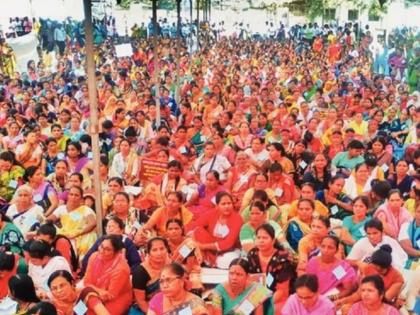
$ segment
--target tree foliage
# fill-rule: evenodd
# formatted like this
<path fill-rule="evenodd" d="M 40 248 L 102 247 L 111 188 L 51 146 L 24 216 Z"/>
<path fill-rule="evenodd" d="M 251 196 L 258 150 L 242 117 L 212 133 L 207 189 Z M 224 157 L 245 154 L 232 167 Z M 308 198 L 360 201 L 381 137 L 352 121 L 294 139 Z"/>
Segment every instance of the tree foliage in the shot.
<path fill-rule="evenodd" d="M 176 9 L 176 0 L 158 0 L 158 9 L 172 10 Z M 129 9 L 132 3 L 142 3 L 151 6 L 152 0 L 121 0 L 121 2 L 120 7 L 124 9 Z"/>
<path fill-rule="evenodd" d="M 313 20 L 318 17 L 321 17 L 325 15 L 325 10 L 331 8 L 335 8 L 343 1 L 333 0 L 294 0 L 284 5 L 294 14 L 302 16 L 306 16 L 309 20 Z M 383 1 L 383 5 L 381 7 L 379 0 L 347 0 L 352 6 L 360 11 L 369 11 L 369 15 L 377 15 L 379 16 L 386 13 L 388 8 L 389 3 L 394 0 L 387 0 Z M 405 0 L 408 2 L 417 3 L 415 2 L 420 2 L 420 0 Z"/>

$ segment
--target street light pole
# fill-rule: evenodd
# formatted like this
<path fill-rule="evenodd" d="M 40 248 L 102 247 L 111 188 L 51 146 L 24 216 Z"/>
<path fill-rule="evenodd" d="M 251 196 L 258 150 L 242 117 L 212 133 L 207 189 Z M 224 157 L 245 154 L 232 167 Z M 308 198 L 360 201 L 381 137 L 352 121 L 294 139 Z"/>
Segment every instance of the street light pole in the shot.
<path fill-rule="evenodd" d="M 91 0 L 84 0 L 85 28 L 86 42 L 86 54 L 88 87 L 90 114 L 89 131 L 92 141 L 93 165 L 93 172 L 95 204 L 96 216 L 97 223 L 96 227 L 98 236 L 101 236 L 103 232 L 102 223 L 102 200 L 101 191 L 100 172 L 99 168 L 100 162 L 99 133 L 98 111 L 97 100 L 97 90 L 95 73 L 96 69 L 94 58 L 93 33 L 92 17 L 91 4 Z"/>

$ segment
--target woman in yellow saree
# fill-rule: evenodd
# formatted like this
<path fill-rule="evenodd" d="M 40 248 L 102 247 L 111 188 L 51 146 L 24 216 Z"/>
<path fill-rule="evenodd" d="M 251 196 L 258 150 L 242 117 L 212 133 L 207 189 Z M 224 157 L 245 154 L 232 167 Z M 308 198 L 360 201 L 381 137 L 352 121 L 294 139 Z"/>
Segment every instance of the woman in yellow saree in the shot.
<path fill-rule="evenodd" d="M 95 230 L 96 224 L 96 215 L 93 210 L 83 204 L 83 191 L 80 187 L 74 186 L 69 189 L 67 204 L 58 207 L 48 219 L 54 222 L 59 220 L 62 226 L 58 229 L 58 233 L 67 237 L 71 240 L 76 250 L 77 256 L 81 259 L 94 244 L 97 238 Z"/>

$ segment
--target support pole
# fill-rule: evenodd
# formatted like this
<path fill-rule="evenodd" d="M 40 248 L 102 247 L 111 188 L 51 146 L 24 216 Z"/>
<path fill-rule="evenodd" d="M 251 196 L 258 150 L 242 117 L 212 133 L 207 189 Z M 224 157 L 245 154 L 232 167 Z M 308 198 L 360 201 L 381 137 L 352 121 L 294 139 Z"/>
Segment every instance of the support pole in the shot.
<path fill-rule="evenodd" d="M 179 107 L 180 97 L 180 80 L 179 76 L 180 68 L 180 59 L 181 39 L 181 0 L 176 0 L 177 10 L 177 41 L 176 46 L 177 44 L 176 57 L 176 79 L 175 83 L 176 87 L 175 94 L 175 99 Z"/>
<path fill-rule="evenodd" d="M 193 0 L 189 0 L 190 6 L 190 39 L 189 37 L 190 45 L 190 52 L 192 55 L 193 45 Z"/>
<path fill-rule="evenodd" d="M 89 133 L 91 137 L 92 141 L 93 165 L 93 177 L 95 201 L 96 218 L 97 222 L 96 227 L 98 236 L 102 236 L 103 231 L 102 224 L 103 215 L 102 210 L 101 181 L 100 183 L 100 172 L 99 168 L 100 162 L 99 132 L 97 97 L 97 89 L 95 73 L 96 69 L 94 58 L 93 31 L 91 4 L 91 0 L 84 0 L 85 27 L 86 41 L 86 57 L 87 67 L 88 87 L 90 112 Z"/>
<path fill-rule="evenodd" d="M 200 22 L 199 18 L 200 14 L 200 0 L 198 0 L 196 1 L 197 9 L 196 7 L 197 15 L 197 50 L 199 49 L 200 43 Z"/>
<path fill-rule="evenodd" d="M 160 98 L 160 81 L 159 74 L 158 47 L 157 49 L 158 43 L 158 35 L 157 12 L 157 0 L 152 0 L 152 17 L 154 33 L 153 42 L 153 50 L 154 66 L 154 70 L 153 77 L 155 81 L 155 92 L 156 114 L 156 128 L 159 128 L 161 123 Z"/>

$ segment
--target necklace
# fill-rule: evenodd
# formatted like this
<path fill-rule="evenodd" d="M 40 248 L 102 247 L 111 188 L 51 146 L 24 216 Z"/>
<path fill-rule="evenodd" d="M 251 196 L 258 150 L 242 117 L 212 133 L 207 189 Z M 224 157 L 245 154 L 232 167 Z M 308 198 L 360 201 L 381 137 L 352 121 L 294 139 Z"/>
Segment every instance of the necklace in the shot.
<path fill-rule="evenodd" d="M 187 295 L 186 291 L 182 291 L 184 292 L 182 293 L 181 298 L 177 299 L 172 299 L 168 297 L 168 301 L 171 306 L 174 307 L 178 305 L 183 303 L 185 300 Z"/>

